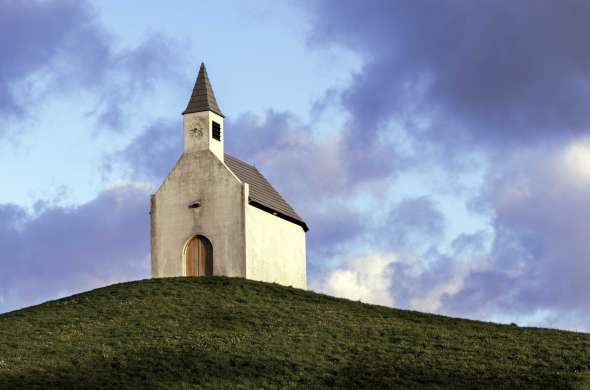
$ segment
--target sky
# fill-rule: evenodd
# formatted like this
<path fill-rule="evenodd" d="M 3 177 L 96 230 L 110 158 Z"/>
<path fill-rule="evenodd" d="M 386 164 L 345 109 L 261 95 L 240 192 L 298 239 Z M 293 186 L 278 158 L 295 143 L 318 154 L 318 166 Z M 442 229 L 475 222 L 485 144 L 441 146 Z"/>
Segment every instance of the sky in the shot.
<path fill-rule="evenodd" d="M 402 0 L 232 1 L 181 1 L 0 0 L 0 313 L 117 282 L 149 278 L 149 198 L 172 167 L 182 151 L 182 112 L 190 95 L 200 63 L 204 61 L 220 107 L 225 115 L 226 152 L 256 165 L 308 223 L 308 283 L 311 290 L 364 302 L 480 320 L 590 332 L 590 52 L 588 48 L 590 5 L 587 1 L 406 1 Z"/>

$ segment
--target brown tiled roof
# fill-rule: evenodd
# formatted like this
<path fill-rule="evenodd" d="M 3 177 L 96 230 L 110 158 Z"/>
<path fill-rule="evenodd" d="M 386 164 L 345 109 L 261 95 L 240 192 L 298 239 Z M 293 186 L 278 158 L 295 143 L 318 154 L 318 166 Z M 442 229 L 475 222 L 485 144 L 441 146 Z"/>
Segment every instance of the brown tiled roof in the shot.
<path fill-rule="evenodd" d="M 254 206 L 276 215 L 299 225 L 306 231 L 309 230 L 306 224 L 303 220 L 296 212 L 282 197 L 273 187 L 263 175 L 255 167 L 240 160 L 230 155 L 225 154 L 224 162 L 230 169 L 241 181 L 249 184 L 249 203 Z"/>
<path fill-rule="evenodd" d="M 207 72 L 204 63 L 201 64 L 197 79 L 195 83 L 191 97 L 185 110 L 182 114 L 185 114 L 204 111 L 211 111 L 223 117 L 223 115 L 216 101 L 214 93 L 207 75 Z"/>

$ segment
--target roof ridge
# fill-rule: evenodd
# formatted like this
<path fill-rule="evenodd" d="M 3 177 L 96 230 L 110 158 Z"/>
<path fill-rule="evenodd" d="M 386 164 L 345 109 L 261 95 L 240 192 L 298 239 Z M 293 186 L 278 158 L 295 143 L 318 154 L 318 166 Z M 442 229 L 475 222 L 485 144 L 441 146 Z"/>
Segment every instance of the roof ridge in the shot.
<path fill-rule="evenodd" d="M 262 177 L 264 179 L 268 181 L 264 175 L 262 175 L 262 174 L 255 165 L 248 162 L 226 153 L 225 155 L 230 157 L 237 161 L 249 166 L 250 167 L 257 171 Z M 270 182 L 269 183 L 270 185 Z"/>
<path fill-rule="evenodd" d="M 224 155 L 238 161 L 250 166 L 254 168 L 256 168 L 255 166 L 243 160 L 231 155 L 227 153 L 224 153 Z"/>

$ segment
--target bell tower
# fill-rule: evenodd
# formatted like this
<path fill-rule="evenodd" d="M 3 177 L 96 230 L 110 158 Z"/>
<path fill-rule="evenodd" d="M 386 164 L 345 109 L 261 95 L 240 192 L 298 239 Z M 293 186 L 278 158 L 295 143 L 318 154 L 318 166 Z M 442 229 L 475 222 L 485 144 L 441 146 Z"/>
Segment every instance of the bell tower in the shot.
<path fill-rule="evenodd" d="M 184 143 L 184 153 L 188 153 L 209 150 L 220 160 L 224 162 L 224 117 L 218 105 L 206 71 L 204 63 L 201 63 L 197 79 L 187 106 L 183 113 Z"/>

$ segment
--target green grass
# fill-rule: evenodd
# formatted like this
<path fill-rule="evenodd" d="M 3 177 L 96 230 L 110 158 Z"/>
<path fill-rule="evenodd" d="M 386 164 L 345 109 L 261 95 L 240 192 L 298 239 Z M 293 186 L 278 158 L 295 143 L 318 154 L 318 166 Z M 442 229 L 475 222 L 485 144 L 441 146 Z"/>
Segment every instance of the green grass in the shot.
<path fill-rule="evenodd" d="M 281 286 L 232 278 L 215 277 L 155 279 L 115 285 L 6 314 L 0 316 L 0 389 L 146 388 L 152 389 L 227 388 L 414 388 L 519 389 L 590 388 L 590 335 L 556 330 L 524 328 L 465 320 L 369 305 Z"/>

